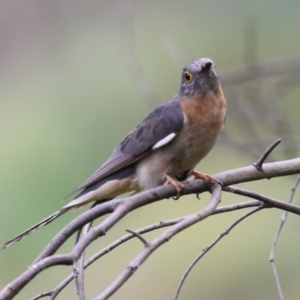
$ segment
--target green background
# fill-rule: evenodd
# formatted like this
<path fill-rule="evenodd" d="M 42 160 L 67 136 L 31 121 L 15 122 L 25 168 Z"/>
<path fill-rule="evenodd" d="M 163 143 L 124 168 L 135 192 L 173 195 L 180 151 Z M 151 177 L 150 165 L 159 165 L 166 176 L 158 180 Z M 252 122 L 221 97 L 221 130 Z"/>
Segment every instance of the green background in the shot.
<path fill-rule="evenodd" d="M 243 66 L 245 49 L 248 44 L 246 30 L 248 22 L 256 26 L 257 59 L 262 62 L 271 59 L 278 59 L 298 55 L 300 48 L 300 1 L 194 1 L 132 1 L 24 1 L 11 0 L 0 2 L 0 244 L 58 209 L 66 203 L 64 196 L 89 176 L 109 155 L 114 147 L 158 104 L 172 97 L 179 89 L 181 67 L 193 59 L 206 56 L 213 59 L 219 71 Z M 245 299 L 277 299 L 278 295 L 268 259 L 273 238 L 282 212 L 270 209 L 254 215 L 241 224 L 197 264 L 184 285 L 180 299 Z M 172 299 L 181 276 L 194 257 L 243 212 L 239 211 L 212 217 L 181 233 L 154 253 L 112 299 Z M 196 212 L 206 204 L 209 195 L 204 194 L 199 202 L 195 196 L 182 197 L 179 201 L 165 200 L 142 208 L 128 215 L 104 237 L 94 242 L 87 251 L 87 257 L 124 234 L 126 228 L 136 229 L 150 224 Z M 4 286 L 26 269 L 47 243 L 60 229 L 82 211 L 69 213 L 10 248 L 0 253 L 0 288 Z M 300 260 L 299 217 L 290 216 L 279 242 L 276 259 L 280 277 L 286 299 L 299 299 Z M 132 240 L 108 254 L 90 267 L 86 273 L 87 299 L 92 298 L 111 282 L 142 249 L 141 241 Z M 197 170 L 211 174 L 251 164 L 255 159 L 219 143 Z M 56 267 L 45 271 L 31 282 L 15 299 L 27 299 L 53 288 L 71 271 L 71 267 Z M 294 177 L 245 184 L 241 185 L 282 200 L 288 199 Z M 144 79 L 151 84 L 160 96 L 146 100 L 140 89 Z M 130 70 L 130 58 L 123 47 L 126 42 L 131 46 L 141 69 Z M 73 282 L 57 299 L 77 299 Z M 221 205 L 225 205 L 243 200 L 230 194 L 223 194 Z M 298 89 L 287 103 L 297 111 L 300 94 Z M 125 4 L 133 6 L 133 15 L 128 17 L 129 22 L 124 22 Z M 64 253 L 73 246 L 73 238 L 59 252 Z M 126 36 L 126 26 L 133 27 L 133 37 Z M 144 235 L 150 241 L 158 232 Z M 229 111 L 235 109 L 228 98 Z M 231 125 L 224 129 L 229 134 Z"/>

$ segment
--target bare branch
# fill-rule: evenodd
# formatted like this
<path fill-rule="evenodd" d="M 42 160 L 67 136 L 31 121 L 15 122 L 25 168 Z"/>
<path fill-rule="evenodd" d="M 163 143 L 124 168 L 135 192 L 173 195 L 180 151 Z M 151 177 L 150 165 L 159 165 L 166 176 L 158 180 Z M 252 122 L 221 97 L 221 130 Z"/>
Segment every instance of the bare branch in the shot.
<path fill-rule="evenodd" d="M 287 218 L 288 213 L 286 210 L 282 215 L 280 224 L 276 232 L 272 246 L 270 255 L 269 260 L 271 264 L 276 284 L 278 290 L 279 296 L 281 300 L 284 300 L 284 298 L 282 290 L 280 283 L 278 274 L 275 262 L 275 252 L 278 240 L 283 227 L 285 222 Z M 291 192 L 288 203 L 292 203 L 295 193 L 300 181 L 300 175 L 299 175 L 291 189 Z"/>
<path fill-rule="evenodd" d="M 101 257 L 110 252 L 114 249 L 130 239 L 134 238 L 134 234 L 129 234 L 122 237 L 106 247 L 94 255 L 85 262 L 84 268 L 86 268 Z M 222 213 L 243 209 L 251 207 L 260 206 L 262 201 L 252 200 L 254 201 L 249 201 L 216 208 L 212 215 L 216 215 Z M 147 233 L 148 232 L 173 225 L 183 220 L 184 217 L 175 219 L 172 220 L 164 221 L 144 227 L 135 231 L 139 234 Z M 73 273 L 66 278 L 52 291 L 47 292 L 51 294 L 50 300 L 55 299 L 58 294 L 71 282 L 73 278 Z"/>
<path fill-rule="evenodd" d="M 266 150 L 258 160 L 258 161 L 253 164 L 259 171 L 263 172 L 263 170 L 262 166 L 265 161 L 269 155 L 281 142 L 281 138 L 273 142 Z"/>
<path fill-rule="evenodd" d="M 47 291 L 49 292 L 42 293 L 39 295 L 38 295 L 31 299 L 32 300 L 36 300 L 40 299 L 44 297 L 50 296 L 52 293 L 52 291 Z"/>
<path fill-rule="evenodd" d="M 157 237 L 150 243 L 148 247 L 145 247 L 143 251 L 132 261 L 116 279 L 113 283 L 104 290 L 95 300 L 104 300 L 113 294 L 129 279 L 138 268 L 150 255 L 154 251 L 162 245 L 168 241 L 175 235 L 185 229 L 211 215 L 219 203 L 221 198 L 221 186 L 213 183 L 212 188 L 212 193 L 211 198 L 209 202 L 206 207 L 197 213 L 191 215 L 185 218 L 181 221 L 171 227 Z"/>
<path fill-rule="evenodd" d="M 65 265 L 70 265 L 79 258 L 84 249 L 94 240 L 103 235 L 129 212 L 147 204 L 155 202 L 159 200 L 171 197 L 176 195 L 176 189 L 171 185 L 163 186 L 137 194 L 128 198 L 114 200 L 103 203 L 84 213 L 68 224 L 61 232 L 57 234 L 42 252 L 31 266 L 30 266 L 17 278 L 10 283 L 0 291 L 0 300 L 7 300 L 11 299 L 29 282 L 38 274 L 47 268 L 58 264 Z M 225 186 L 231 184 L 263 179 L 300 173 L 300 158 L 295 159 L 264 164 L 264 173 L 259 172 L 254 166 L 250 166 L 220 173 L 213 176 L 217 179 L 223 182 Z M 86 224 L 97 218 L 111 212 L 111 213 L 103 222 L 92 229 L 78 242 L 69 254 L 57 255 L 53 255 L 58 248 L 75 232 Z M 200 179 L 184 183 L 183 195 L 202 192 L 208 190 L 209 186 Z M 270 205 L 281 209 L 285 209 L 298 214 L 300 209 L 299 207 L 291 204 L 282 205 L 281 201 L 275 201 L 269 198 Z"/>
<path fill-rule="evenodd" d="M 149 247 L 149 244 L 146 240 L 142 235 L 135 231 L 130 229 L 126 229 L 126 231 L 130 233 L 136 237 L 143 243 L 145 247 Z"/>
<path fill-rule="evenodd" d="M 270 207 L 274 207 L 287 211 L 291 212 L 295 214 L 300 215 L 300 206 L 295 205 L 281 201 L 277 200 L 273 198 L 269 197 L 256 193 L 252 191 L 246 190 L 230 186 L 228 187 L 224 187 L 223 190 L 229 192 L 237 194 L 255 199 L 262 201 Z"/>
<path fill-rule="evenodd" d="M 77 286 L 77 294 L 79 295 L 79 299 L 81 300 L 85 300 L 84 283 L 84 264 L 85 260 L 84 259 L 85 251 L 83 251 L 78 262 L 78 268 L 77 270 L 78 274 L 76 288 Z M 84 226 L 83 235 L 83 236 L 87 234 L 89 231 L 92 225 L 92 221 Z"/>
<path fill-rule="evenodd" d="M 97 218 L 115 210 L 119 206 L 125 205 L 126 211 L 123 209 L 119 209 L 122 213 L 117 219 L 113 219 L 117 216 L 112 214 L 113 220 L 104 221 L 110 223 L 104 224 L 104 228 L 100 229 L 96 226 L 97 233 L 97 237 L 104 234 L 114 223 L 122 218 L 128 212 L 139 207 L 162 199 L 169 198 L 175 195 L 176 189 L 171 185 L 167 186 L 163 186 L 137 194 L 129 198 L 113 200 L 102 204 L 89 211 L 84 213 L 74 220 L 59 233 L 43 251 L 36 260 L 37 261 L 54 253 L 61 245 L 64 241 L 85 224 Z M 265 173 L 258 172 L 255 167 L 251 166 L 241 168 L 224 172 L 214 175 L 215 178 L 221 180 L 226 185 L 256 180 L 300 173 L 300 158 L 272 163 L 265 164 L 264 169 Z M 182 195 L 194 193 L 200 193 L 208 189 L 207 185 L 201 180 L 194 180 L 186 183 L 182 192 Z"/>
<path fill-rule="evenodd" d="M 264 208 L 265 208 L 263 203 L 260 206 L 246 213 L 240 217 L 236 220 L 228 227 L 210 244 L 207 247 L 202 250 L 201 254 L 198 255 L 190 265 L 184 273 L 180 281 L 177 289 L 175 295 L 174 300 L 177 300 L 179 296 L 182 287 L 187 277 L 192 269 L 205 254 L 212 248 L 225 236 L 229 234 L 229 233 L 235 226 L 248 217 L 253 214 Z"/>

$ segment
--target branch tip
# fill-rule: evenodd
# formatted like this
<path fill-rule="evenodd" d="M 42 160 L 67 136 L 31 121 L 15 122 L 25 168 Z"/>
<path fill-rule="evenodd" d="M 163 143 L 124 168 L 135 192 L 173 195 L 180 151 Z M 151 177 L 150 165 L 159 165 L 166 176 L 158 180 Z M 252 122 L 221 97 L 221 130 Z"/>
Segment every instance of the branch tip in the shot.
<path fill-rule="evenodd" d="M 261 156 L 253 165 L 258 171 L 265 173 L 262 166 L 265 161 L 270 154 L 281 142 L 281 138 L 279 138 L 270 145 Z"/>

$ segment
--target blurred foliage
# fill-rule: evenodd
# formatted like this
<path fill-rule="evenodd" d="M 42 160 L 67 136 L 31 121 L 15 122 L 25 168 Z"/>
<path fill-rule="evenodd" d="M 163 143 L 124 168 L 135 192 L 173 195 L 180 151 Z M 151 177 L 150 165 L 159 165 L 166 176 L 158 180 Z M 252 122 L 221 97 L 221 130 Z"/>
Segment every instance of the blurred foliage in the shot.
<path fill-rule="evenodd" d="M 0 3 L 0 92 L 0 180 L 0 229 L 1 243 L 58 209 L 65 203 L 64 196 L 98 167 L 127 133 L 156 105 L 174 95 L 179 88 L 181 67 L 190 60 L 205 56 L 211 57 L 221 72 L 245 64 L 245 31 L 247 22 L 254 19 L 258 29 L 256 43 L 258 61 L 298 55 L 300 47 L 299 28 L 300 1 L 237 1 L 231 0 L 221 1 L 134 1 L 132 22 L 134 37 L 131 44 L 144 74 L 130 73 L 122 45 L 126 38 L 122 34 L 121 16 L 124 8 L 119 1 L 46 1 L 30 0 L 25 1 L 9 0 Z M 191 273 L 182 291 L 181 299 L 274 299 L 278 297 L 268 258 L 271 244 L 282 212 L 272 209 L 257 213 L 240 225 L 202 260 Z M 193 258 L 242 212 L 213 217 L 188 230 L 171 241 L 151 257 L 133 277 L 112 299 L 171 299 L 181 275 Z M 209 195 L 203 195 L 200 202 L 193 196 L 182 198 L 178 201 L 166 200 L 135 211 L 125 218 L 103 238 L 93 244 L 87 252 L 87 257 L 126 232 L 125 228 L 135 229 L 162 220 L 170 219 L 194 212 L 205 204 Z M 26 268 L 51 238 L 80 211 L 66 215 L 0 254 L 0 287 L 4 286 Z M 300 264 L 299 219 L 291 215 L 280 241 L 276 257 L 286 299 L 299 299 Z M 111 282 L 134 256 L 141 250 L 142 244 L 135 239 L 120 247 L 92 266 L 86 273 L 86 288 L 89 299 Z M 253 158 L 222 148 L 220 143 L 201 164 L 201 171 L 211 174 L 252 163 Z M 70 272 L 72 268 L 58 267 L 46 271 L 25 288 L 17 299 L 27 299 L 52 288 Z M 288 199 L 292 178 L 281 178 L 266 182 L 248 183 L 243 186 L 283 200 Z M 149 106 L 139 91 L 139 76 L 145 76 L 162 97 Z M 74 287 L 71 283 L 58 299 L 76 299 Z M 224 194 L 221 205 L 241 201 L 240 197 Z M 288 95 L 296 100 L 291 105 L 291 113 L 299 108 L 299 91 Z M 174 42 L 185 50 L 177 52 Z M 145 236 L 150 240 L 157 233 L 151 233 Z M 240 131 L 236 136 L 247 139 Z M 229 109 L 234 109 L 229 99 Z"/>

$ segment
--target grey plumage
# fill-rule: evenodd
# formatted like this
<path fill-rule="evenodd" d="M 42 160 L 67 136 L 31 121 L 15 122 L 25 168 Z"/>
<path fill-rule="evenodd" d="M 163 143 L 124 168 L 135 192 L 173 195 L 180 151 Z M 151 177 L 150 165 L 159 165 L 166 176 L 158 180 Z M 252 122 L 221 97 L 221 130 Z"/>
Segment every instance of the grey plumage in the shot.
<path fill-rule="evenodd" d="M 70 195 L 82 189 L 89 187 L 94 183 L 100 181 L 104 178 L 130 165 L 149 152 L 156 143 L 172 133 L 177 133 L 182 129 L 184 121 L 184 117 L 180 107 L 178 95 L 176 95 L 173 99 L 161 105 L 155 109 L 132 131 L 127 135 L 104 164 L 84 182 L 75 189 Z"/>
<path fill-rule="evenodd" d="M 89 203 L 111 199 L 123 193 L 133 191 L 137 192 L 158 186 L 167 182 L 176 186 L 176 182 L 186 180 L 200 160 L 204 158 L 214 145 L 221 130 L 224 122 L 226 110 L 226 101 L 223 95 L 222 89 L 212 61 L 207 58 L 202 58 L 187 65 L 183 70 L 181 87 L 179 93 L 169 101 L 161 105 L 154 110 L 132 131 L 127 135 L 103 165 L 84 182 L 77 187 L 71 194 L 81 191 L 75 198 L 55 213 L 25 231 L 1 246 L 1 250 L 20 240 L 37 229 L 48 224 L 61 215 L 71 209 L 81 207 Z"/>

